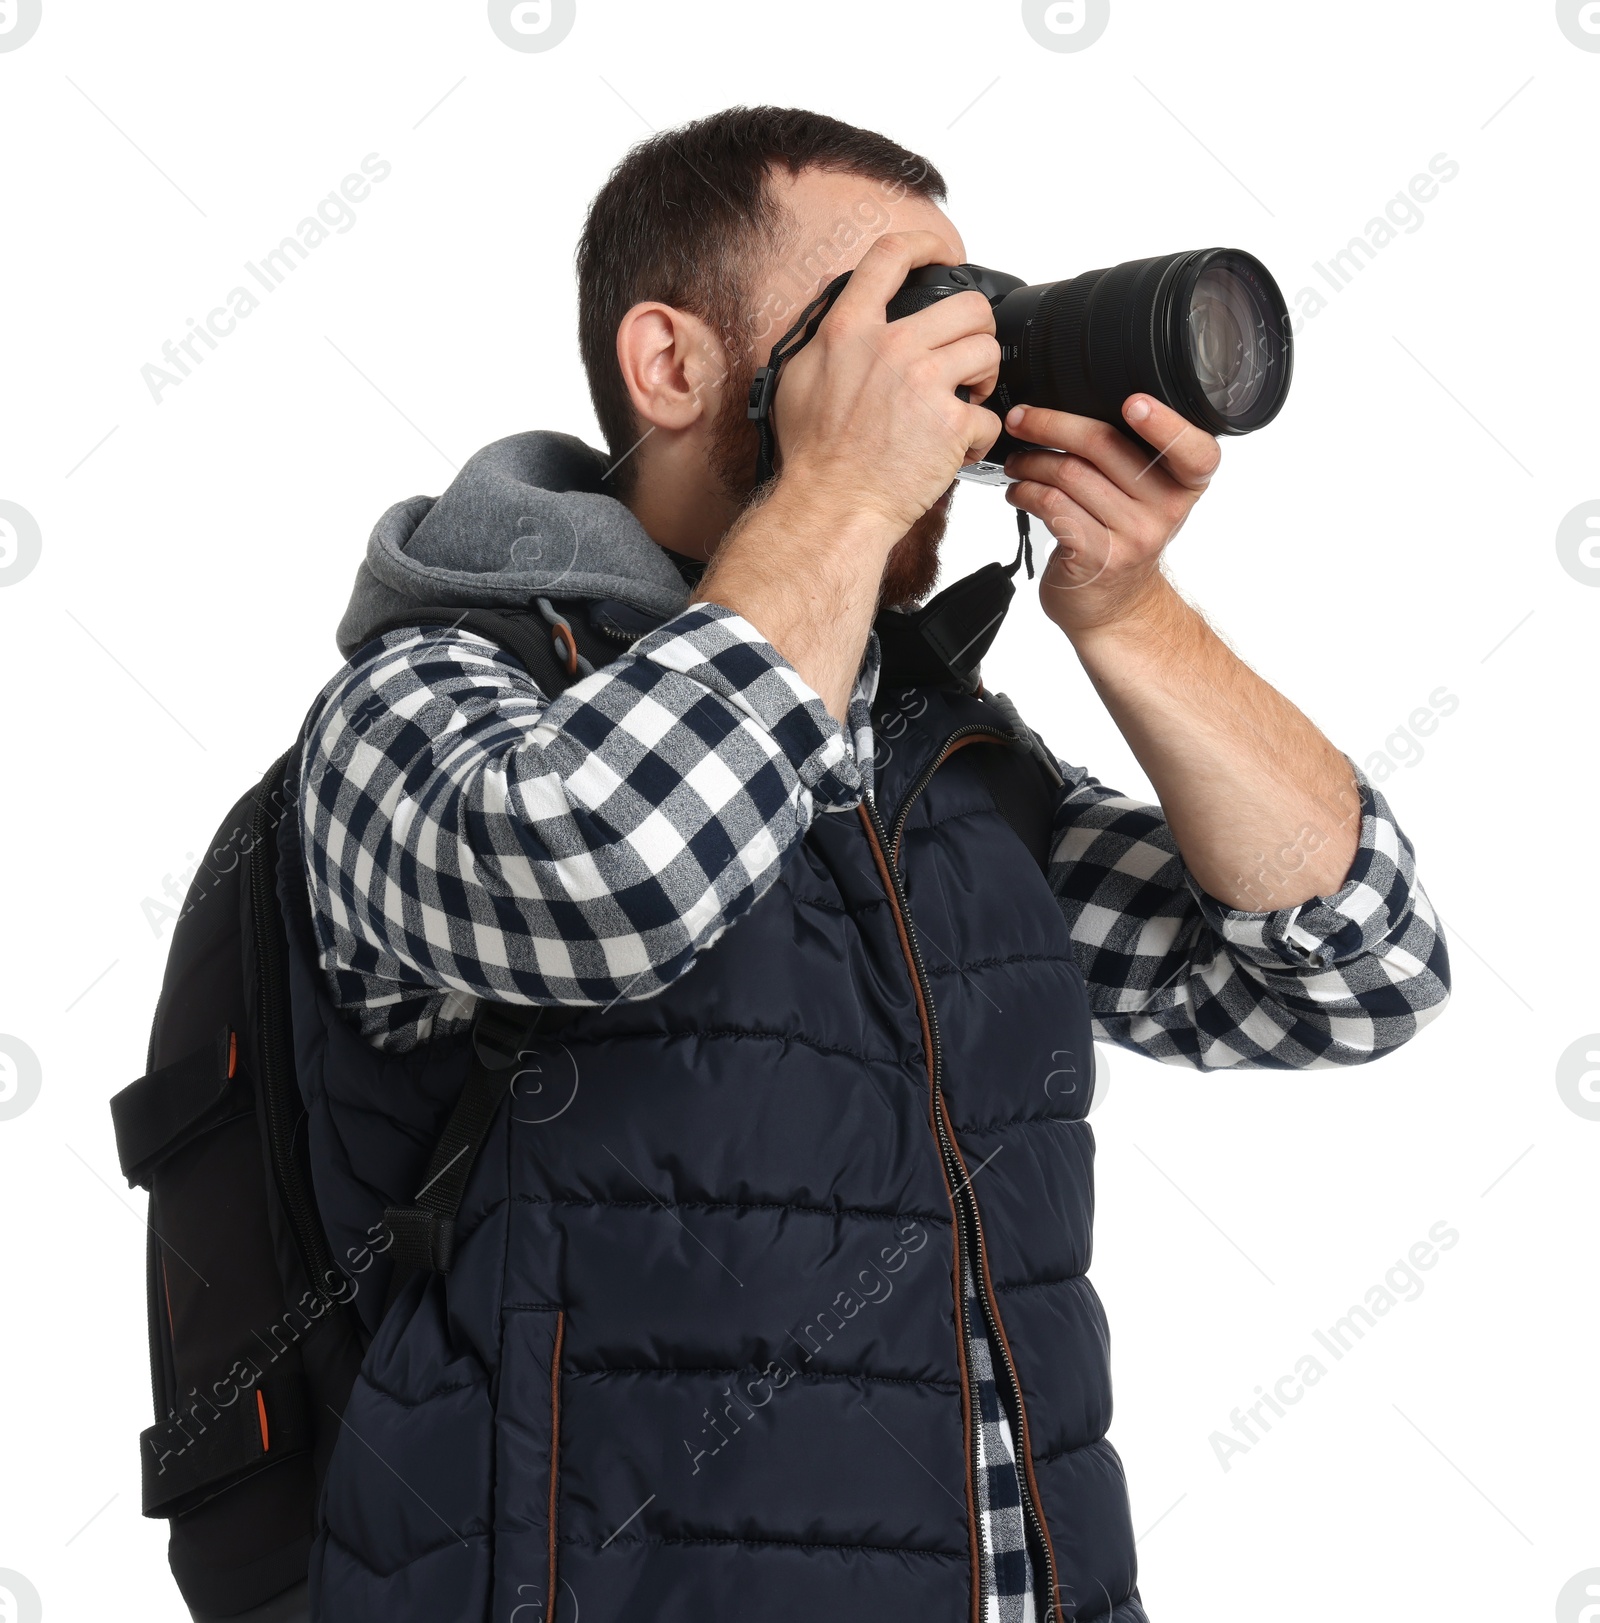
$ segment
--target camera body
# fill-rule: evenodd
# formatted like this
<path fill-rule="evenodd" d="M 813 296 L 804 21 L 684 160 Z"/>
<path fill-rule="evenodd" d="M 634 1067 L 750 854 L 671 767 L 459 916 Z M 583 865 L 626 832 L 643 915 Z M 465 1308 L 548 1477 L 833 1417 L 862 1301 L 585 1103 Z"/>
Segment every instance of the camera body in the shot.
<path fill-rule="evenodd" d="M 1084 415 L 1110 423 L 1143 448 L 1149 448 L 1124 422 L 1121 405 L 1133 392 L 1149 393 L 1213 435 L 1250 433 L 1275 417 L 1286 399 L 1292 371 L 1292 340 L 1286 301 L 1262 262 L 1238 249 L 1210 248 L 1130 261 L 1061 281 L 1031 285 L 1007 273 L 972 264 L 920 267 L 909 274 L 885 311 L 889 320 L 902 318 L 954 294 L 978 290 L 993 307 L 1001 358 L 997 388 L 984 404 L 1002 417 L 1017 402 Z M 962 470 L 962 477 L 993 485 L 1012 482 L 1002 469 L 1006 456 L 1030 445 L 1003 431 L 986 459 Z"/>

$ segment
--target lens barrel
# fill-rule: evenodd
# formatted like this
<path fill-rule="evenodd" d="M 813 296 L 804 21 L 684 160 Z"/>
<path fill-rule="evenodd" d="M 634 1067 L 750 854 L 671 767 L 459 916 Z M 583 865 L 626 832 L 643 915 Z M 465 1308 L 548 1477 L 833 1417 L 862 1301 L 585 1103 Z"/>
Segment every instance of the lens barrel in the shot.
<path fill-rule="evenodd" d="M 1122 416 L 1122 403 L 1136 391 L 1151 395 L 1214 435 L 1241 435 L 1262 427 L 1276 416 L 1288 395 L 1292 372 L 1292 341 L 1287 305 L 1274 279 L 1260 260 L 1238 249 L 1208 248 L 1131 261 L 1052 283 L 1024 285 L 1019 278 L 974 265 L 921 267 L 911 272 L 885 312 L 893 320 L 961 291 L 983 291 L 994 310 L 1002 356 L 996 392 L 983 403 L 1001 416 L 1018 402 L 1086 415 L 1115 425 L 1136 439 Z M 1003 431 L 986 461 L 967 471 L 973 477 L 994 482 L 1005 457 L 1025 444 Z"/>
<path fill-rule="evenodd" d="M 1123 400 L 1137 391 L 1150 394 L 1213 434 L 1247 434 L 1273 419 L 1286 400 L 1292 371 L 1292 347 L 1286 304 L 1276 282 L 1257 258 L 1236 249 L 1213 248 L 1132 261 L 1065 280 L 1014 288 L 995 304 L 997 336 L 1002 348 L 999 386 L 990 405 L 1001 414 L 1018 400 L 1121 424 Z"/>

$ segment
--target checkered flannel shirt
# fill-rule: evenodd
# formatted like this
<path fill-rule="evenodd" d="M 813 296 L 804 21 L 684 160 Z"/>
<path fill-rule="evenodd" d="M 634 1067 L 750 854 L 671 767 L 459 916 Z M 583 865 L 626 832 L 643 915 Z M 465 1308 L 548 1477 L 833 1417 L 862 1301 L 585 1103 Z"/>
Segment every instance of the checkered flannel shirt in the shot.
<path fill-rule="evenodd" d="M 878 654 L 872 639 L 843 727 L 748 621 L 713 603 L 692 604 L 607 666 L 550 701 L 512 657 L 463 630 L 394 630 L 360 650 L 317 700 L 306 722 L 299 814 L 321 964 L 335 998 L 372 1045 L 396 1052 L 468 1025 L 476 999 L 593 1005 L 651 997 L 684 973 L 769 887 L 816 815 L 849 810 L 872 791 Z M 1161 1060 L 1198 1068 L 1339 1066 L 1366 1062 L 1400 1045 L 1444 1006 L 1449 972 L 1439 923 L 1414 874 L 1413 853 L 1382 798 L 1361 776 L 1361 844 L 1345 884 L 1334 894 L 1272 913 L 1240 912 L 1203 893 L 1186 872 L 1161 809 L 1121 795 L 1064 763 L 1050 873 L 1088 988 L 1095 1034 Z M 990 1376 L 979 1389 L 986 1467 L 980 1474 L 983 1563 L 993 1578 L 990 1623 L 1015 1623 L 1034 1614 L 1011 1432 Z M 973 1367 L 990 1367 L 980 1330 Z"/>

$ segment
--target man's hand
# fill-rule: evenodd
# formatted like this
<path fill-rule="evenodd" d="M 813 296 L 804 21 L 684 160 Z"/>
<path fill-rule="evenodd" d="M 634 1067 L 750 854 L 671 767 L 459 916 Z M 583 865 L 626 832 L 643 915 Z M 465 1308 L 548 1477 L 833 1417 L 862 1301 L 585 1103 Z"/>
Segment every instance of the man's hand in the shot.
<path fill-rule="evenodd" d="M 1359 840 L 1360 802 L 1349 764 L 1302 713 L 1239 660 L 1170 584 L 1159 567 L 1163 550 L 1183 524 L 1221 461 L 1217 441 L 1150 397 L 1137 394 L 1124 403 L 1124 416 L 1152 447 L 1147 455 L 1108 424 L 1070 414 L 1019 406 L 1006 418 L 1008 431 L 1058 450 L 1018 452 L 1007 461 L 1010 501 L 1046 523 L 1058 545 L 1041 577 L 1041 605 L 1068 636 L 1094 686 L 1153 784 L 1189 873 L 1226 906 L 1261 911 L 1291 906 L 1334 891 L 1344 882 Z"/>
<path fill-rule="evenodd" d="M 1029 406 L 1016 406 L 1006 418 L 1006 428 L 1017 437 L 1060 449 L 1013 453 L 1005 468 L 1018 482 L 1008 488 L 1008 500 L 1046 524 L 1057 545 L 1041 574 L 1040 599 L 1047 615 L 1075 640 L 1135 613 L 1160 590 L 1160 555 L 1186 519 L 1218 467 L 1221 455 L 1217 440 L 1150 396 L 1135 394 L 1124 403 L 1124 418 L 1152 446 L 1148 454 L 1109 424 L 1081 416 Z"/>
<path fill-rule="evenodd" d="M 886 232 L 872 242 L 813 338 L 786 364 L 775 401 L 775 424 L 781 460 L 780 481 L 797 481 L 813 500 L 855 515 L 868 510 L 883 519 L 891 546 L 946 492 L 962 465 L 982 457 L 1000 434 L 996 414 L 956 396 L 957 386 L 968 386 L 974 403 L 987 397 L 996 386 L 1000 356 L 992 307 L 976 290 L 950 296 L 909 316 L 888 322 L 884 310 L 912 268 L 953 261 L 954 246 L 931 231 Z"/>
<path fill-rule="evenodd" d="M 871 244 L 814 337 L 786 364 L 775 404 L 781 466 L 764 499 L 748 508 L 723 540 L 692 599 L 717 602 L 746 618 L 790 661 L 838 720 L 844 721 L 891 549 L 949 487 L 961 466 L 986 454 L 1001 429 L 997 415 L 954 394 L 964 384 L 981 400 L 995 388 L 1000 355 L 992 310 L 981 293 L 962 293 L 890 323 L 884 309 L 914 266 L 961 261 L 956 246 L 933 232 L 886 233 Z"/>

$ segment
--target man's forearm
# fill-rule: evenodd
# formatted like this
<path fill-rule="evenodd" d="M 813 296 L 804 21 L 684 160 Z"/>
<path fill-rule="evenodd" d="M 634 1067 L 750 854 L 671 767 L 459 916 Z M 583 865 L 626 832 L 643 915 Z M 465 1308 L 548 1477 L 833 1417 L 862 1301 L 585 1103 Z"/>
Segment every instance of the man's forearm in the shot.
<path fill-rule="evenodd" d="M 1183 860 L 1196 881 L 1219 902 L 1254 912 L 1291 906 L 1334 891 L 1343 883 L 1358 845 L 1361 802 L 1348 761 L 1297 708 L 1240 661 L 1164 577 L 1158 576 L 1123 616 L 1072 637 L 1079 658 L 1156 791 Z"/>

